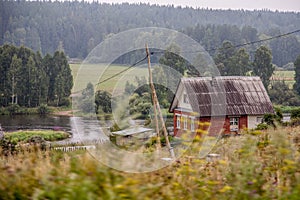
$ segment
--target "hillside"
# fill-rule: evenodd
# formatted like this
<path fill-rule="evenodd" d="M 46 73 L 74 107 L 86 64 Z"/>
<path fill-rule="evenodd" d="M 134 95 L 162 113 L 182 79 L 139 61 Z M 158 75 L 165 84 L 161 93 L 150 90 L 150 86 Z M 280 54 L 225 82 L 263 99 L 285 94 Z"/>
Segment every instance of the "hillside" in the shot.
<path fill-rule="evenodd" d="M 299 29 L 300 25 L 300 13 L 288 12 L 274 12 L 266 10 L 255 11 L 235 10 L 218 10 L 185 8 L 169 6 L 161 6 L 145 4 L 105 4 L 81 2 L 75 1 L 76 2 L 20 1 L 0 1 L 0 44 L 9 43 L 16 45 L 24 45 L 36 51 L 40 51 L 44 54 L 53 52 L 58 49 L 63 49 L 70 58 L 85 58 L 90 51 L 98 44 L 111 34 L 130 29 L 140 27 L 150 27 L 154 26 L 170 28 L 184 32 L 208 48 L 220 46 L 224 40 L 229 40 L 236 44 L 238 44 Z M 272 48 L 274 57 L 274 63 L 280 66 L 295 60 L 296 55 L 300 54 L 299 34 L 267 43 Z"/>

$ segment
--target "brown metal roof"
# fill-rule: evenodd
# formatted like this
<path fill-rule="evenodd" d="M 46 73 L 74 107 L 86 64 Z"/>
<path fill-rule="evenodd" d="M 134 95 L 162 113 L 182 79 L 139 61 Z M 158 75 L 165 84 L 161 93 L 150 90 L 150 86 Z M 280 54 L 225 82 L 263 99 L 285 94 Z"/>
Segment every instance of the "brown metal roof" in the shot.
<path fill-rule="evenodd" d="M 257 115 L 269 113 L 274 113 L 273 107 L 268 95 L 259 77 L 233 76 L 221 76 L 213 78 L 211 77 L 182 78 L 178 87 L 183 87 L 188 95 L 191 106 L 194 112 L 198 113 L 202 116 L 234 115 Z M 178 88 L 170 108 L 171 113 L 178 105 L 178 99 L 175 97 L 179 95 Z"/>

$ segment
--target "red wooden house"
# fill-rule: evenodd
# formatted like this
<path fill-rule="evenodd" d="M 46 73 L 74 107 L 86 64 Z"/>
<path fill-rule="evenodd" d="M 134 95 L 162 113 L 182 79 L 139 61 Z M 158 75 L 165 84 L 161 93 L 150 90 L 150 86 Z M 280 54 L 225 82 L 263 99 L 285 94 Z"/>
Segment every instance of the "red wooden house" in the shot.
<path fill-rule="evenodd" d="M 174 135 L 180 136 L 180 133 L 189 131 L 195 133 L 199 128 L 203 129 L 203 127 L 198 127 L 205 122 L 210 125 L 204 129 L 208 129 L 208 133 L 211 135 L 216 135 L 222 132 L 223 134 L 238 133 L 245 128 L 251 129 L 256 127 L 262 120 L 264 114 L 269 113 L 274 113 L 273 107 L 268 95 L 259 77 L 235 76 L 221 76 L 217 77 L 208 77 L 186 78 L 182 78 L 178 86 L 169 110 L 170 112 L 174 113 Z"/>

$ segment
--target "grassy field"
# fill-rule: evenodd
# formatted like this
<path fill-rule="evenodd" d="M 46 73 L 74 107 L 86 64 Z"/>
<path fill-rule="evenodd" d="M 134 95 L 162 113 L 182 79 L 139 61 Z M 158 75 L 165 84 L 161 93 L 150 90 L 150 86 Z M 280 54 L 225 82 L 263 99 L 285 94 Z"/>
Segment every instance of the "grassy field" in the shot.
<path fill-rule="evenodd" d="M 284 81 L 287 85 L 288 83 L 289 88 L 291 88 L 292 89 L 295 82 L 294 78 L 295 76 L 295 71 L 275 71 L 273 76 L 272 76 L 271 80 L 276 81 Z"/>
<path fill-rule="evenodd" d="M 84 89 L 89 82 L 97 85 L 96 90 L 105 90 L 111 93 L 115 90 L 118 91 L 123 91 L 126 83 L 126 81 L 134 82 L 136 76 L 140 77 L 143 76 L 148 77 L 148 72 L 146 66 L 142 67 L 135 67 L 128 70 L 118 75 L 117 74 L 129 68 L 127 66 L 115 65 L 110 65 L 108 66 L 104 64 L 98 65 L 100 64 L 85 64 L 81 66 L 81 64 L 70 64 L 71 69 L 75 84 L 73 88 L 73 93 L 80 90 Z M 102 82 L 101 81 L 106 81 L 98 85 L 97 83 Z M 113 76 L 116 76 L 111 79 L 107 80 L 109 78 Z"/>
<path fill-rule="evenodd" d="M 113 65 L 108 67 L 104 64 L 100 65 L 95 65 L 87 64 L 81 67 L 80 75 L 82 74 L 77 80 L 76 84 L 73 89 L 73 92 L 80 90 L 85 88 L 87 83 L 90 81 L 95 80 L 94 82 L 97 83 L 102 81 L 110 77 L 115 75 L 128 68 L 128 66 Z M 98 85 L 96 89 L 105 90 L 111 92 L 115 89 L 119 90 L 123 90 L 125 85 L 126 81 L 133 81 L 137 75 L 139 77 L 143 76 L 148 77 L 148 72 L 146 66 L 142 68 L 140 67 L 129 70 L 109 80 L 104 83 Z M 284 81 L 288 84 L 291 89 L 295 83 L 294 79 L 295 73 L 294 71 L 275 71 L 273 76 L 272 76 L 271 80 L 276 81 Z M 77 73 L 79 72 L 80 64 L 69 64 L 72 70 L 72 74 L 74 78 L 75 83 Z"/>
<path fill-rule="evenodd" d="M 293 128 L 289 127 L 253 134 L 244 132 L 243 136 L 220 139 L 212 152 L 220 155 L 219 159 L 208 161 L 197 157 L 201 143 L 201 139 L 196 141 L 186 153 L 174 163 L 167 167 L 153 172 L 132 174 L 116 171 L 106 167 L 91 157 L 89 153 L 76 152 L 66 153 L 47 151 L 32 151 L 6 156 L 0 156 L 0 199 L 83 199 L 131 199 L 135 200 L 154 199 L 295 199 L 299 199 L 300 193 L 300 138 L 299 134 L 300 128 Z"/>
<path fill-rule="evenodd" d="M 5 133 L 5 138 L 13 142 L 27 142 L 33 137 L 40 137 L 44 139 L 46 141 L 55 141 L 65 139 L 69 137 L 69 134 L 63 131 L 45 130 L 19 130 L 21 131 L 9 132 Z"/>

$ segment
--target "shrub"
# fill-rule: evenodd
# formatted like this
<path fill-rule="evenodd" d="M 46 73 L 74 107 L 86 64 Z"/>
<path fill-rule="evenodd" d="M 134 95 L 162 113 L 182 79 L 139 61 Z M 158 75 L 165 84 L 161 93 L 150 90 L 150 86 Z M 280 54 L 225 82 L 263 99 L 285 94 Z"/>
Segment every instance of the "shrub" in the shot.
<path fill-rule="evenodd" d="M 38 108 L 38 112 L 40 115 L 44 115 L 49 113 L 50 111 L 50 110 L 46 104 L 41 104 Z"/>
<path fill-rule="evenodd" d="M 296 117 L 298 118 L 292 118 L 289 124 L 292 126 L 299 126 L 300 124 L 300 117 Z"/>
<path fill-rule="evenodd" d="M 296 108 L 296 109 L 291 110 L 291 118 L 300 118 L 300 108 Z"/>
<path fill-rule="evenodd" d="M 265 123 L 261 123 L 257 125 L 256 130 L 264 130 L 268 129 L 269 126 Z"/>
<path fill-rule="evenodd" d="M 59 107 L 63 106 L 67 107 L 70 106 L 71 102 L 70 104 L 70 99 L 68 98 L 62 98 L 59 102 L 58 106 L 61 106 Z"/>
<path fill-rule="evenodd" d="M 14 115 L 19 113 L 20 111 L 20 106 L 17 104 L 10 104 L 7 108 L 8 111 L 10 115 Z"/>

